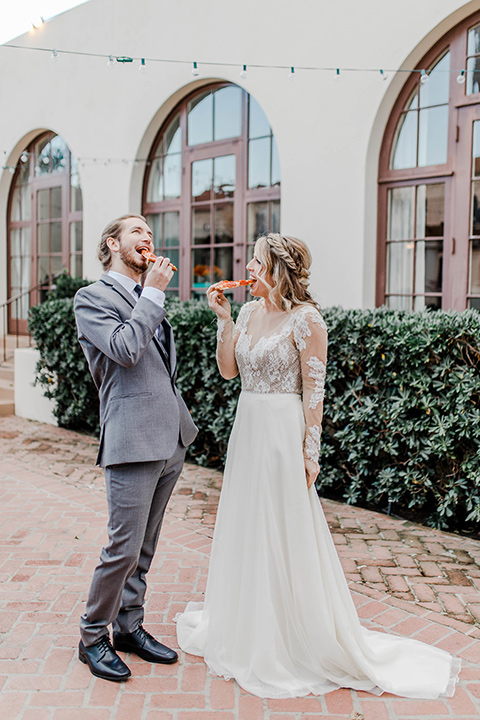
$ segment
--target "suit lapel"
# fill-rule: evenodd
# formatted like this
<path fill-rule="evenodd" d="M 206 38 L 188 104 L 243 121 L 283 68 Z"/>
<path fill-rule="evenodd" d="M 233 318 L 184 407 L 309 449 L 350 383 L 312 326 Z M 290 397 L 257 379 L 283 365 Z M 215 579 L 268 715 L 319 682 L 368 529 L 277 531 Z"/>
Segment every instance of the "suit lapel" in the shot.
<path fill-rule="evenodd" d="M 168 338 L 170 351 L 170 359 L 155 333 L 152 338 L 170 375 L 171 375 L 171 368 L 176 366 L 171 362 L 172 358 L 172 349 L 174 354 L 173 336 L 171 326 L 165 318 L 164 322 L 168 327 L 165 328 L 165 334 L 169 336 Z M 135 307 L 135 302 L 133 298 L 123 286 L 113 278 L 106 273 L 103 273 L 100 279 L 101 282 L 110 287 L 124 299 L 132 309 Z M 173 359 L 175 362 L 175 357 Z"/>

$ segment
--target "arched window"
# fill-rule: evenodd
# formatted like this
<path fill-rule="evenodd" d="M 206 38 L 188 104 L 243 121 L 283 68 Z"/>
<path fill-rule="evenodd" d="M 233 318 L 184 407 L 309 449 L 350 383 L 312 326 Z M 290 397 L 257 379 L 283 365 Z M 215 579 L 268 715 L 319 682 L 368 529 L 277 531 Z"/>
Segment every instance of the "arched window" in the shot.
<path fill-rule="evenodd" d="M 391 308 L 420 310 L 424 308 L 463 309 L 470 307 L 480 309 L 480 117 L 480 15 L 477 14 L 453 30 L 436 45 L 417 67 L 426 69 L 411 75 L 399 96 L 386 128 L 380 157 L 379 180 L 378 253 L 377 305 L 385 304 Z"/>
<path fill-rule="evenodd" d="M 143 212 L 153 230 L 157 252 L 168 255 L 179 269 L 167 291 L 182 298 L 205 297 L 205 288 L 219 279 L 239 279 L 245 276 L 245 265 L 251 255 L 254 242 L 261 233 L 279 230 L 280 202 L 280 171 L 277 147 L 267 118 L 256 100 L 239 87 L 231 84 L 218 84 L 201 90 L 183 101 L 170 116 L 157 137 L 151 151 L 144 185 Z M 244 296 L 244 289 L 235 293 L 239 300 Z"/>
<path fill-rule="evenodd" d="M 9 323 L 14 322 L 21 332 L 26 332 L 29 306 L 43 300 L 48 289 L 51 277 L 65 268 L 74 276 L 82 276 L 82 196 L 78 171 L 75 161 L 63 139 L 53 133 L 46 133 L 31 143 L 21 155 L 16 169 L 9 200 L 8 227 L 8 298 L 25 293 L 17 304 L 12 302 Z M 25 292 L 41 283 L 45 283 L 41 291 Z"/>

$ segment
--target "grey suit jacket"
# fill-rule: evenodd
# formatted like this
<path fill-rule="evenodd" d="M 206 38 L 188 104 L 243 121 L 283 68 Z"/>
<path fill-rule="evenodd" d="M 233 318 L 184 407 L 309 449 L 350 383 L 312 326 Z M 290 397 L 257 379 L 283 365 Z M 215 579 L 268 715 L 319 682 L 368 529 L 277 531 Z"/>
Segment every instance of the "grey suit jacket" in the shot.
<path fill-rule="evenodd" d="M 192 443 L 197 433 L 197 429 L 184 402 L 175 386 L 176 358 L 172 329 L 167 320 L 165 310 L 147 298 L 140 297 L 136 305 L 130 294 L 114 279 L 104 273 L 98 282 L 80 289 L 76 294 L 74 304 L 79 340 L 87 360 L 92 377 L 99 393 L 101 435 L 97 464 L 102 466 L 167 459 L 174 454 L 179 438 L 185 447 Z M 168 357 L 154 334 L 161 322 L 165 333 L 169 352 Z"/>

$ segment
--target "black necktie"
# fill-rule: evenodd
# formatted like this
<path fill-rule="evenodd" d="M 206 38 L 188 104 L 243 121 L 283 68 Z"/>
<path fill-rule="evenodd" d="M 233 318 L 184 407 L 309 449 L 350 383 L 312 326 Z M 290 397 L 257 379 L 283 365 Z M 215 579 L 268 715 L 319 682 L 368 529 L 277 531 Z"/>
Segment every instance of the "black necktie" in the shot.
<path fill-rule="evenodd" d="M 137 294 L 138 298 L 141 296 L 142 292 L 142 287 L 140 284 L 136 284 L 134 288 L 134 292 Z"/>

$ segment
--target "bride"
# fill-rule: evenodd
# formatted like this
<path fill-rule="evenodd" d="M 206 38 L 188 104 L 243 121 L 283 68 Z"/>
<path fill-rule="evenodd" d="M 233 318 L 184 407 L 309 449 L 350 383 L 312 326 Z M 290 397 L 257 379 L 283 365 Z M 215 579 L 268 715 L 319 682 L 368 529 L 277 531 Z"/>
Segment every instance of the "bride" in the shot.
<path fill-rule="evenodd" d="M 221 375 L 228 380 L 241 372 L 242 388 L 230 441 L 217 517 L 204 603 L 189 603 L 184 613 L 177 616 L 178 645 L 187 653 L 203 656 L 212 674 L 236 679 L 240 686 L 259 697 L 282 698 L 321 694 L 343 687 L 379 694 L 387 692 L 406 697 L 427 698 L 453 695 L 461 662 L 444 651 L 410 639 L 362 629 L 314 485 L 318 470 L 327 350 L 327 328 L 307 288 L 311 256 L 303 241 L 272 233 L 257 240 L 254 259 L 246 266 L 252 276 L 251 295 L 260 299 L 244 304 L 234 325 L 228 300 L 212 286 L 207 292 L 209 305 L 218 316 L 217 362 Z"/>

